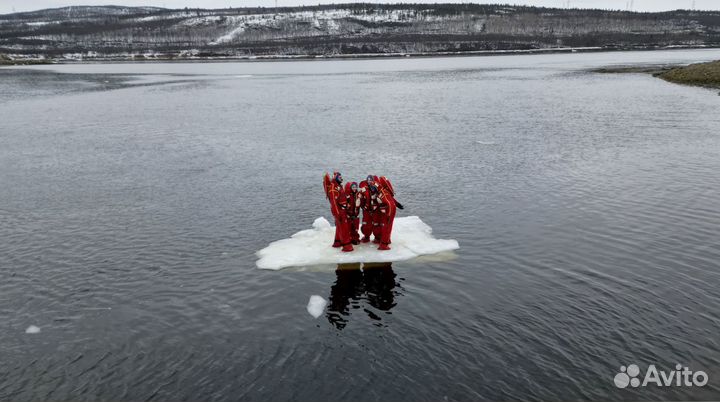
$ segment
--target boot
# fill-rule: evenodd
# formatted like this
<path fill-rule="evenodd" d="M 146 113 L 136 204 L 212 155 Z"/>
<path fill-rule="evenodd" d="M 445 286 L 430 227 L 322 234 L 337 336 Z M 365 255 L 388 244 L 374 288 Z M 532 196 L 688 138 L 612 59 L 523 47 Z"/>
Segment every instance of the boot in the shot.
<path fill-rule="evenodd" d="M 350 252 L 354 251 L 354 250 L 351 244 L 347 244 L 343 246 L 342 247 L 342 252 Z"/>
<path fill-rule="evenodd" d="M 364 236 L 361 240 L 362 243 L 366 243 L 370 242 L 370 240 L 369 236 Z"/>
<path fill-rule="evenodd" d="M 373 241 L 374 244 L 380 244 L 381 242 L 379 238 L 374 238 Z"/>
<path fill-rule="evenodd" d="M 381 243 L 381 244 L 378 248 L 378 250 L 390 250 L 390 248 L 388 244 L 386 243 Z"/>
<path fill-rule="evenodd" d="M 334 248 L 338 248 L 342 246 L 339 241 L 335 241 L 332 246 Z"/>

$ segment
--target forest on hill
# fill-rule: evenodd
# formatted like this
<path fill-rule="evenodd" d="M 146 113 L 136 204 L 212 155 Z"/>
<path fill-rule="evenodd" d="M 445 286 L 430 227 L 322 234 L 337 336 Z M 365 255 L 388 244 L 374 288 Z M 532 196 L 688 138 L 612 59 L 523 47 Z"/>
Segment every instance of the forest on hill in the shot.
<path fill-rule="evenodd" d="M 12 57 L 63 58 L 153 57 L 162 58 L 193 57 L 222 57 L 379 54 L 423 54 L 427 53 L 579 48 L 626 49 L 669 47 L 720 47 L 720 12 L 681 10 L 657 13 L 580 9 L 563 9 L 475 4 L 386 4 L 354 3 L 280 8 L 172 9 L 149 7 L 82 6 L 0 15 L 0 52 Z"/>

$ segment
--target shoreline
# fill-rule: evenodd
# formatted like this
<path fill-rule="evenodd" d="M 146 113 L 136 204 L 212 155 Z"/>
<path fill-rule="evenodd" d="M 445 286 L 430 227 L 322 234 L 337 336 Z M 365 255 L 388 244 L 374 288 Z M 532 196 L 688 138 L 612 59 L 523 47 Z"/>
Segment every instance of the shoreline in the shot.
<path fill-rule="evenodd" d="M 684 66 L 674 68 L 658 73 L 652 75 L 656 77 L 672 83 L 706 88 L 715 90 L 720 89 L 720 60 L 702 63 L 696 63 Z"/>
<path fill-rule="evenodd" d="M 76 58 L 23 58 L 18 55 L 0 55 L 0 67 L 13 66 L 37 65 L 72 64 L 114 63 L 140 63 L 163 62 L 174 63 L 197 62 L 202 63 L 225 62 L 263 62 L 302 61 L 355 60 L 418 58 L 453 57 L 464 57 L 551 54 L 639 51 L 678 50 L 701 49 L 716 49 L 720 47 L 700 45 L 696 46 L 679 46 L 648 46 L 625 48 L 601 47 L 581 47 L 511 50 L 494 50 L 472 51 L 408 53 L 376 53 L 354 54 L 312 55 L 263 55 L 241 56 L 200 56 L 178 57 L 163 55 L 149 55 L 145 54 L 131 55 L 124 57 L 113 56 L 103 57 L 84 57 L 80 55 Z M 626 72 L 619 69 L 601 69 L 595 72 Z"/>
<path fill-rule="evenodd" d="M 671 83 L 688 86 L 700 87 L 713 90 L 720 89 L 720 60 L 698 63 L 686 65 L 673 64 L 665 65 L 631 66 L 594 69 L 590 71 L 598 73 L 614 74 L 633 73 L 651 74 L 652 76 Z"/>

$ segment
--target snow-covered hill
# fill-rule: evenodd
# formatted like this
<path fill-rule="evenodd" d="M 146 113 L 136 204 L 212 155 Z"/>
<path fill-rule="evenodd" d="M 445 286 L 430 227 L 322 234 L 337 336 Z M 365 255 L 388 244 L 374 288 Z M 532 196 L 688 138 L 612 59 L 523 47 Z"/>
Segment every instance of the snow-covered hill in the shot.
<path fill-rule="evenodd" d="M 274 9 L 260 8 L 167 10 L 158 8 L 102 7 L 79 6 L 0 16 L 0 53 L 20 55 L 31 54 L 55 57 L 72 54 L 88 57 L 135 55 L 142 54 L 152 57 L 279 55 L 346 54 L 369 53 L 416 53 L 510 49 L 539 49 L 573 46 L 633 47 L 644 46 L 720 46 L 720 13 L 681 11 L 662 13 L 639 13 L 593 10 L 569 10 L 499 5 L 455 4 L 348 4 Z"/>

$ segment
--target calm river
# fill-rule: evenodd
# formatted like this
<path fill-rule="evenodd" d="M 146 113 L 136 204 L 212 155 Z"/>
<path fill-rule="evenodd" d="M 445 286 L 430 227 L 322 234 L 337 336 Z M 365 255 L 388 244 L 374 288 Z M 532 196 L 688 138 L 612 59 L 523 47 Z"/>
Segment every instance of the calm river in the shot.
<path fill-rule="evenodd" d="M 0 400 L 218 401 L 401 400 L 707 400 L 720 398 L 720 100 L 717 91 L 674 85 L 644 74 L 596 74 L 591 68 L 631 64 L 686 63 L 720 59 L 720 50 L 669 51 L 382 60 L 217 63 L 88 64 L 0 68 Z M 322 172 L 336 168 L 356 181 L 369 173 L 390 176 L 407 215 L 421 216 L 439 238 L 459 240 L 453 259 L 424 259 L 359 270 L 312 268 L 269 271 L 257 269 L 255 251 L 310 226 L 315 218 L 330 215 L 321 184 Z M 672 371 L 677 363 L 710 376 L 705 387 L 615 387 L 613 377 L 630 364 Z M 316 320 L 306 312 L 307 298 L 315 293 L 331 301 L 327 311 Z"/>

